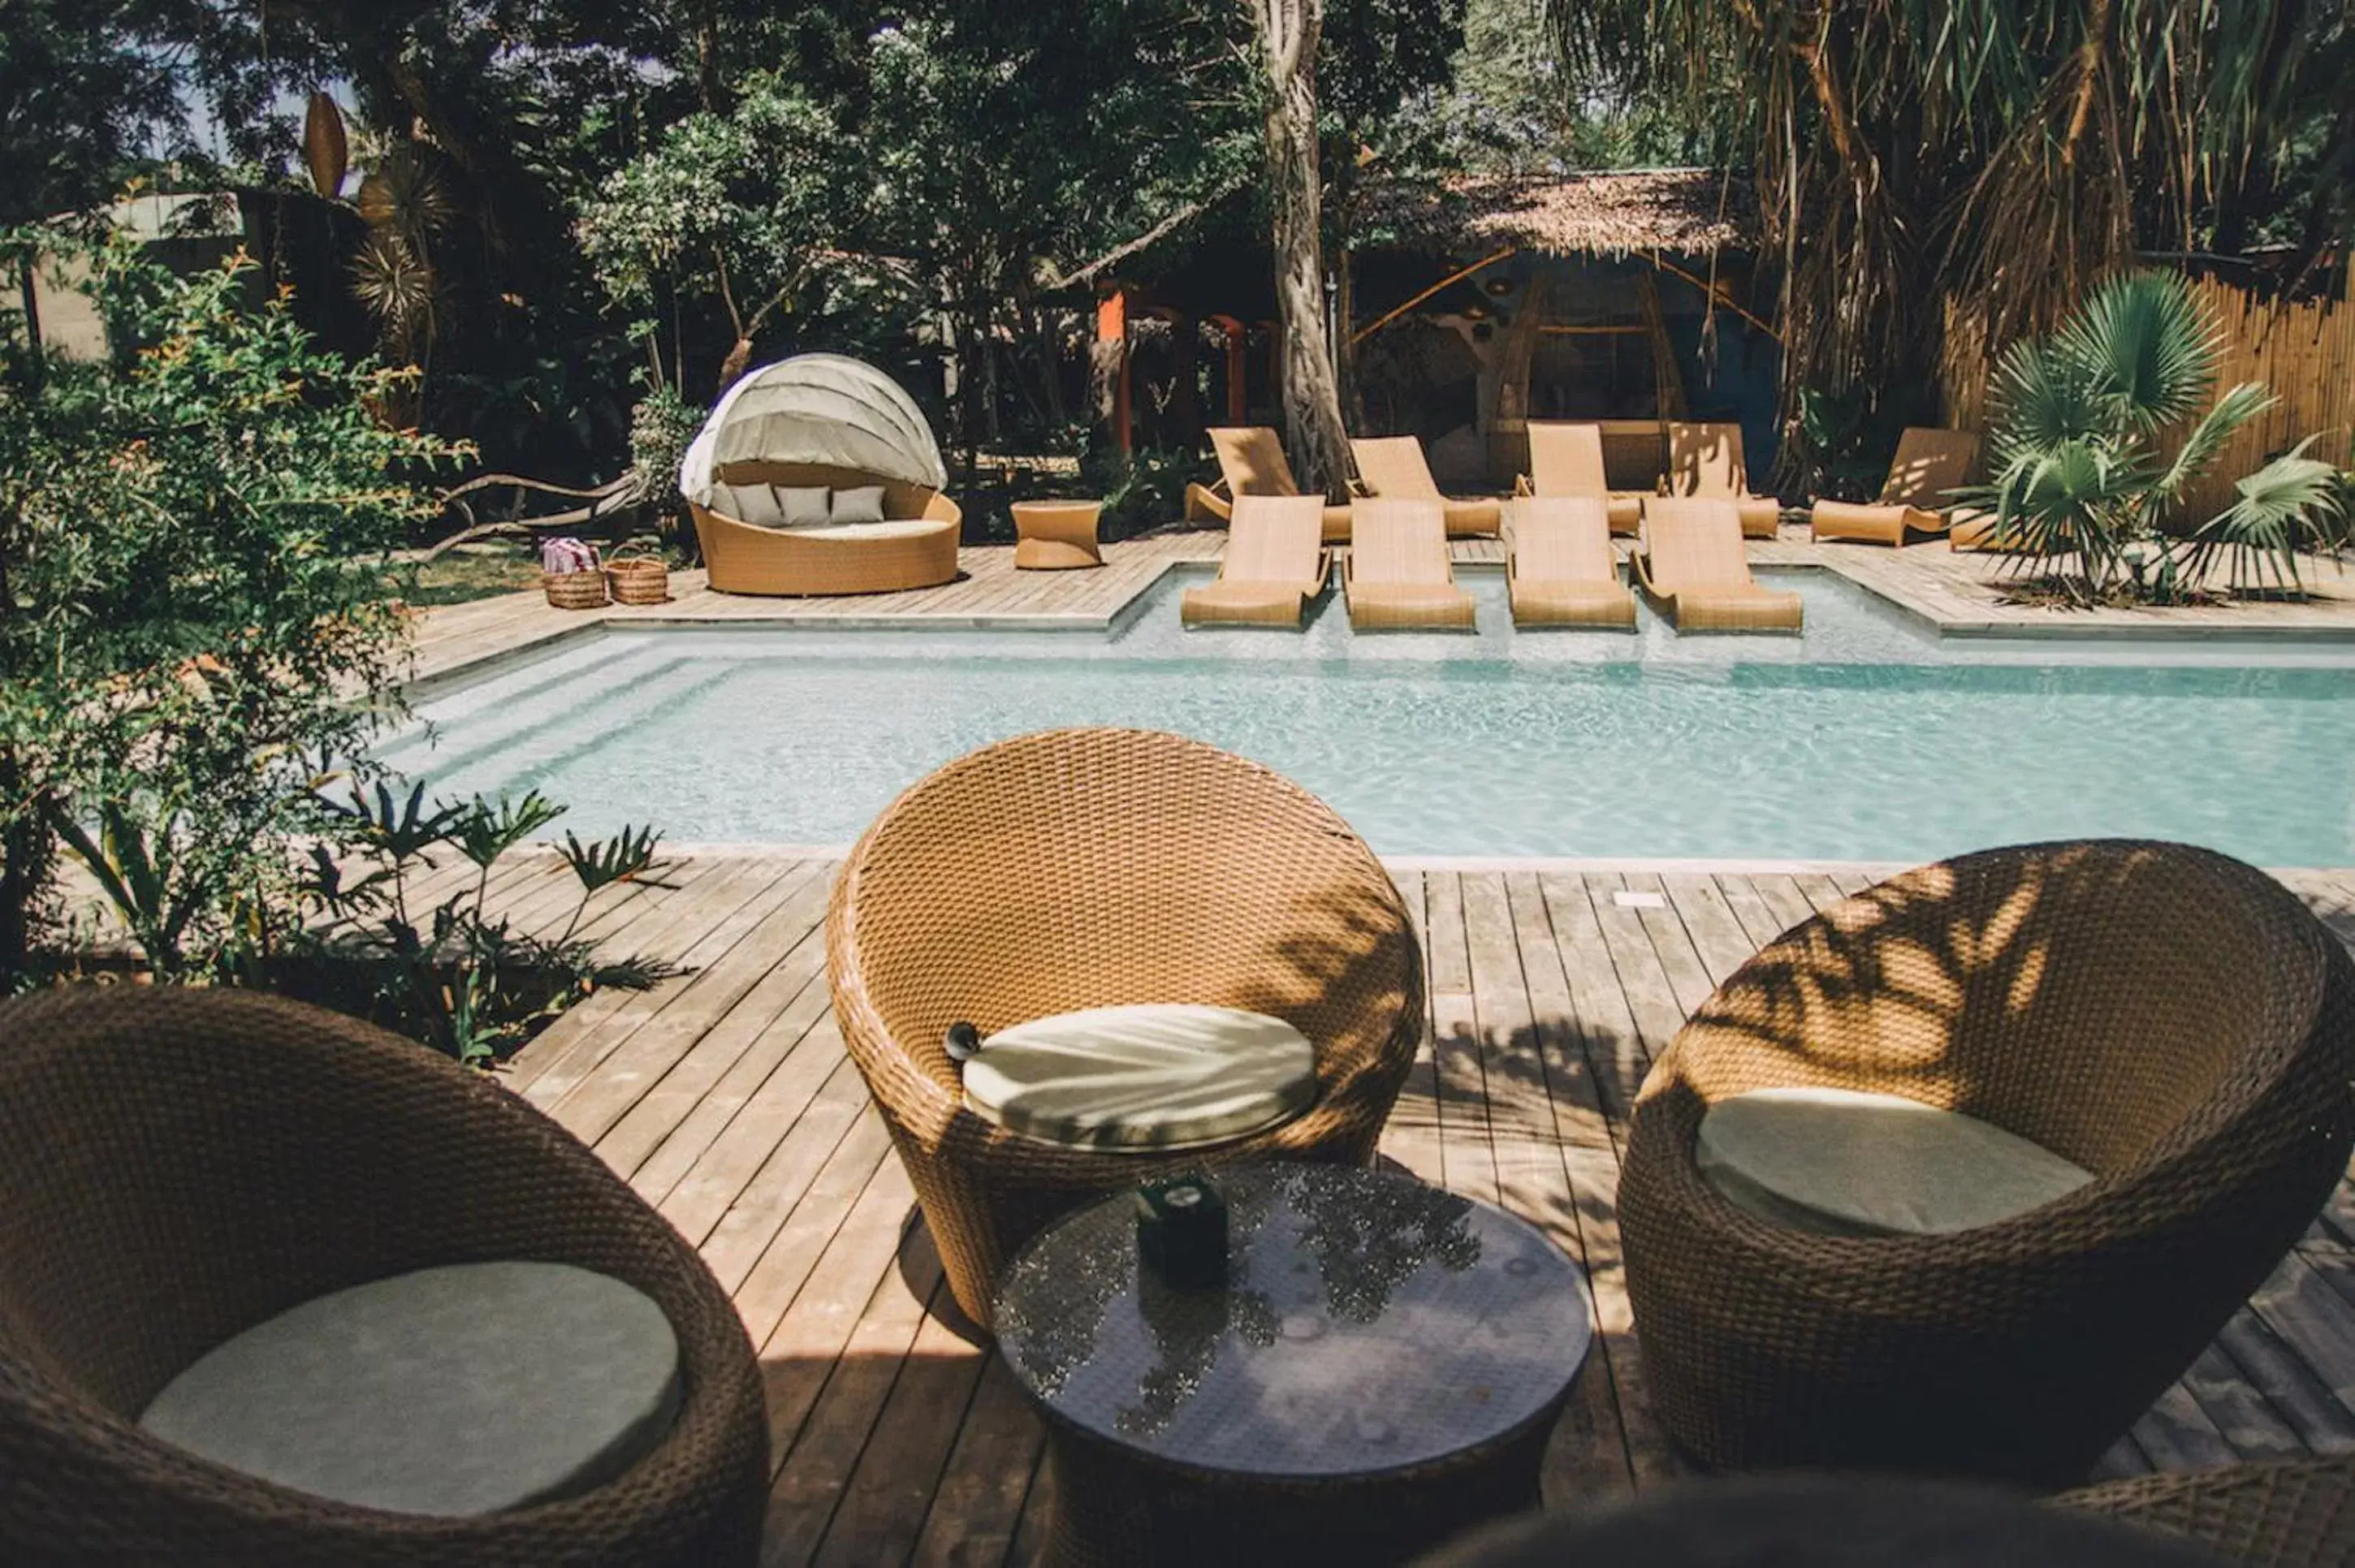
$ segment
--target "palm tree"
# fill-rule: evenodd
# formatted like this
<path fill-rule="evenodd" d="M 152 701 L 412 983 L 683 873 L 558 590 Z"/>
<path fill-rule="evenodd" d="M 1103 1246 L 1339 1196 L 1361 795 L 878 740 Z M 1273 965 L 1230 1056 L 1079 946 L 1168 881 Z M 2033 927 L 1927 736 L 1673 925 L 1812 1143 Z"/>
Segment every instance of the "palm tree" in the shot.
<path fill-rule="evenodd" d="M 2091 603 L 2120 588 L 2164 599 L 2212 578 L 2235 589 L 2301 587 L 2298 549 L 2326 543 L 2340 507 L 2335 467 L 2306 454 L 2312 438 L 2236 483 L 2237 500 L 2222 513 L 2176 535 L 2167 531 L 2181 498 L 2239 430 L 2278 401 L 2262 382 L 2243 382 L 2215 395 L 2219 336 L 2179 275 L 2148 272 L 2119 276 L 2100 286 L 2054 335 L 2017 343 L 2001 359 L 1995 386 L 1997 419 L 1988 442 L 1993 479 L 1963 497 L 1994 515 L 1997 545 L 2015 549 L 2019 568 L 2050 574 L 2079 603 Z"/>
<path fill-rule="evenodd" d="M 2049 330 L 2098 281 L 2131 266 L 2138 249 L 2184 252 L 2247 234 L 2250 214 L 2270 207 L 2286 170 L 2331 171 L 2355 155 L 2355 122 L 2339 86 L 2355 64 L 2355 35 L 2343 0 L 2252 0 L 2230 6 L 2119 0 L 1543 0 L 1575 81 L 1593 93 L 1675 93 L 1757 173 L 1768 248 L 1782 254 L 1786 407 L 1801 388 L 1876 387 L 1887 424 L 1923 415 L 1948 355 L 1992 354 L 2026 334 Z M 2308 221 L 2299 240 L 2309 263 L 2343 228 L 2354 205 L 2339 180 L 2318 176 L 2306 197 Z"/>

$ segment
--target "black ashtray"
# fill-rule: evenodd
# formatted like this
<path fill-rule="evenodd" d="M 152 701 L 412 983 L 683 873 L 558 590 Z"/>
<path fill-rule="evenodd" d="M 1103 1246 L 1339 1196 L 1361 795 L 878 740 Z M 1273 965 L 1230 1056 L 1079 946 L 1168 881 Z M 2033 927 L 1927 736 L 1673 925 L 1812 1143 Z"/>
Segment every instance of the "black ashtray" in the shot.
<path fill-rule="evenodd" d="M 1228 1243 L 1228 1207 L 1222 1193 L 1204 1176 L 1191 1174 L 1140 1186 L 1135 1194 L 1138 1253 L 1142 1269 L 1175 1290 L 1208 1290 L 1222 1288 L 1227 1283 Z"/>

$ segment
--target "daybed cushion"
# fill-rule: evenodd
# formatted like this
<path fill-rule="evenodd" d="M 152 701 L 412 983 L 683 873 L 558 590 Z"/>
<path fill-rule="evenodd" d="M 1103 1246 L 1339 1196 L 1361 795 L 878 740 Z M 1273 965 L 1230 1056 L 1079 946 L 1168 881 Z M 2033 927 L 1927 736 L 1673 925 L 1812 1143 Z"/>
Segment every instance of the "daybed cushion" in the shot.
<path fill-rule="evenodd" d="M 683 1395 L 676 1336 L 658 1305 L 629 1285 L 567 1264 L 514 1261 L 438 1266 L 354 1286 L 303 1303 L 217 1346 L 167 1384 L 140 1418 L 149 1434 L 222 1465 L 305 1493 L 395 1512 L 468 1517 L 579 1494 L 618 1476 L 653 1449 L 674 1423 Z"/>
<path fill-rule="evenodd" d="M 884 486 L 873 485 L 837 489 L 833 492 L 828 517 L 828 521 L 840 524 L 872 523 L 885 521 Z"/>
<path fill-rule="evenodd" d="M 774 488 L 765 484 L 741 485 L 715 484 L 712 494 L 714 508 L 723 515 L 750 525 L 763 527 L 779 527 L 786 519 L 782 504 Z"/>
<path fill-rule="evenodd" d="M 901 519 L 863 524 L 829 524 L 795 528 L 795 537 L 802 539 L 853 540 L 900 538 L 935 532 L 955 525 L 934 519 Z"/>
<path fill-rule="evenodd" d="M 992 1035 L 963 1070 L 965 1103 L 977 1115 L 1016 1134 L 1053 1143 L 1109 1150 L 1167 1151 L 1228 1141 L 1282 1124 L 1304 1111 L 1316 1097 L 1315 1052 L 1308 1040 L 1285 1020 L 1235 1008 L 1189 1004 L 1149 1004 L 1092 1008 L 1025 1022 Z"/>
<path fill-rule="evenodd" d="M 1695 1154 L 1700 1172 L 1725 1199 L 1760 1216 L 1806 1231 L 1841 1235 L 1939 1234 L 1972 1229 L 2009 1219 L 2060 1199 L 2093 1179 L 2089 1172 L 2030 1141 L 1977 1118 L 1899 1096 L 1825 1087 L 1789 1087 L 1753 1091 L 1717 1102 L 1702 1116 Z"/>
<path fill-rule="evenodd" d="M 780 486 L 776 489 L 782 503 L 783 526 L 797 528 L 825 524 L 830 520 L 830 488 L 822 486 Z"/>

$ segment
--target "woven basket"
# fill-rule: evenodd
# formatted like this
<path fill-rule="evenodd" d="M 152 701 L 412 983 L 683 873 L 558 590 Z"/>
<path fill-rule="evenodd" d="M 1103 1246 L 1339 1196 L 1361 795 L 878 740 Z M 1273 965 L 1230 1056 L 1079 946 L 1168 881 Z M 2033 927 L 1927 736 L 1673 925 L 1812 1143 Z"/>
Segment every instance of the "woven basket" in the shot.
<path fill-rule="evenodd" d="M 623 604 L 660 604 L 669 599 L 667 568 L 660 559 L 644 547 L 627 547 L 636 553 L 617 552 L 607 560 L 604 570 L 613 603 Z"/>
<path fill-rule="evenodd" d="M 561 573 L 543 573 L 543 586 L 548 603 L 553 607 L 565 610 L 587 610 L 604 606 L 608 602 L 607 576 L 602 569 Z"/>

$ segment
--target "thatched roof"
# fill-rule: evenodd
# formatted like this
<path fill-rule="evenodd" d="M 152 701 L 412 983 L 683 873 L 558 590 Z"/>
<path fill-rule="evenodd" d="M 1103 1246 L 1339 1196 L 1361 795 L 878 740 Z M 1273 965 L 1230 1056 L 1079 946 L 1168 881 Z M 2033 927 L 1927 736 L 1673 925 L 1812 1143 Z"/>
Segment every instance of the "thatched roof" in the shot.
<path fill-rule="evenodd" d="M 1510 245 L 1564 256 L 1657 251 L 1696 253 L 1749 245 L 1757 232 L 1756 197 L 1748 177 L 1704 169 L 1593 172 L 1558 177 L 1459 176 L 1440 188 L 1399 187 L 1375 196 L 1374 222 L 1404 248 L 1445 251 Z"/>

